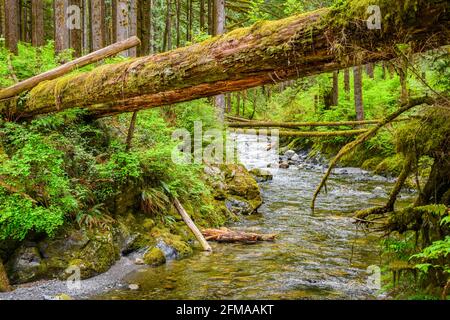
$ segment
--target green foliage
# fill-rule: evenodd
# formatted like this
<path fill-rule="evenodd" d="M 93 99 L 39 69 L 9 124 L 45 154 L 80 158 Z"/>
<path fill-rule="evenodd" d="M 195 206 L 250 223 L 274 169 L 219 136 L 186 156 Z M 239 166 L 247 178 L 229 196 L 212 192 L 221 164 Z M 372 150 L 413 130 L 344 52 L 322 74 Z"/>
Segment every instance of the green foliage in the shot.
<path fill-rule="evenodd" d="M 426 274 L 433 269 L 434 270 L 441 270 L 450 276 L 450 265 L 447 258 L 450 254 L 450 236 L 446 236 L 444 240 L 435 241 L 429 246 L 425 248 L 419 253 L 415 254 L 410 257 L 411 260 L 420 261 L 422 262 L 415 265 L 417 269 Z M 447 263 L 444 262 L 447 261 Z"/>

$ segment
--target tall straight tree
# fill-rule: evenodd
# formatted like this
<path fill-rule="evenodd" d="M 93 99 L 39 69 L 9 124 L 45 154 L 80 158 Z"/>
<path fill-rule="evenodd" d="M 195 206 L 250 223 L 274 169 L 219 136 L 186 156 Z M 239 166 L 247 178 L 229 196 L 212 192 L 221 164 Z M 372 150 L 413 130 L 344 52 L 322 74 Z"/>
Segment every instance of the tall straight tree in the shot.
<path fill-rule="evenodd" d="M 225 33 L 225 0 L 214 0 L 214 35 L 219 35 Z M 225 98 L 224 94 L 220 94 L 215 97 L 215 105 L 217 114 L 219 121 L 223 122 L 224 118 L 225 108 Z"/>
<path fill-rule="evenodd" d="M 337 106 L 339 101 L 339 71 L 334 71 L 333 74 L 333 81 L 332 100 L 332 104 L 333 106 Z"/>
<path fill-rule="evenodd" d="M 74 51 L 74 56 L 78 57 L 82 55 L 82 33 L 81 14 L 82 0 L 69 0 L 70 10 L 66 13 L 68 18 L 70 27 L 69 30 L 69 36 L 70 40 L 69 45 Z"/>
<path fill-rule="evenodd" d="M 162 51 L 168 51 L 172 49 L 172 0 L 167 0 L 166 3 L 166 20 L 163 41 Z"/>
<path fill-rule="evenodd" d="M 357 120 L 364 120 L 364 108 L 363 103 L 362 82 L 362 67 L 360 66 L 356 66 L 353 68 L 354 78 L 354 96 L 355 106 L 356 116 Z"/>
<path fill-rule="evenodd" d="M 114 3 L 115 4 L 114 11 L 115 15 L 114 19 L 115 23 L 115 41 L 119 42 L 120 41 L 127 39 L 129 35 L 128 31 L 129 23 L 129 19 L 128 0 L 115 0 Z M 130 56 L 129 55 L 128 51 L 124 51 L 121 55 L 126 57 Z"/>
<path fill-rule="evenodd" d="M 69 48 L 69 30 L 66 25 L 67 21 L 66 16 L 68 4 L 68 0 L 55 0 L 54 3 L 54 12 L 55 26 L 54 30 L 55 34 L 55 50 L 57 53 Z"/>
<path fill-rule="evenodd" d="M 346 97 L 345 96 L 346 100 L 349 100 L 350 96 L 350 73 L 348 68 L 347 68 L 345 69 L 344 70 L 344 89 Z"/>
<path fill-rule="evenodd" d="M 6 46 L 9 50 L 15 54 L 19 53 L 18 52 L 17 44 L 19 40 L 20 34 L 20 27 L 19 2 L 16 0 L 5 0 L 5 9 L 4 7 L 5 15 L 5 34 Z"/>
<path fill-rule="evenodd" d="M 139 0 L 138 7 L 138 36 L 141 40 L 141 44 L 138 50 L 138 55 L 142 56 L 150 53 L 151 42 L 150 38 L 151 24 L 151 0 Z"/>
<path fill-rule="evenodd" d="M 35 46 L 40 46 L 44 45 L 44 9 L 43 0 L 32 0 L 32 29 L 31 27 L 32 35 L 32 45 Z"/>
<path fill-rule="evenodd" d="M 137 18 L 138 20 L 138 0 L 130 0 L 129 7 L 129 26 L 128 35 L 129 37 L 138 35 L 137 34 L 138 24 Z M 131 57 L 136 57 L 137 55 L 137 49 L 138 48 L 134 47 L 128 50 L 130 58 Z"/>
<path fill-rule="evenodd" d="M 92 50 L 95 51 L 105 47 L 106 41 L 105 30 L 106 32 L 105 21 L 105 16 L 106 8 L 104 0 L 91 0 L 91 28 Z"/>

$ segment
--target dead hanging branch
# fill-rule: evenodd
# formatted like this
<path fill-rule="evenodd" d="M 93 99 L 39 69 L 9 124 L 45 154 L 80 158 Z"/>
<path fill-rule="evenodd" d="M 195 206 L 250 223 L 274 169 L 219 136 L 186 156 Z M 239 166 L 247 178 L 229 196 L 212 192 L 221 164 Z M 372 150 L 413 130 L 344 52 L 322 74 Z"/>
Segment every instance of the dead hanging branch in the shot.
<path fill-rule="evenodd" d="M 372 221 L 367 219 L 371 216 L 376 215 L 382 215 L 386 213 L 394 211 L 394 206 L 397 198 L 407 178 L 411 172 L 414 156 L 408 155 L 405 160 L 403 166 L 402 170 L 395 184 L 393 189 L 390 194 L 388 201 L 385 206 L 368 208 L 355 212 L 355 218 L 357 222 L 368 223 L 372 223 Z"/>
<path fill-rule="evenodd" d="M 434 103 L 433 99 L 429 97 L 420 97 L 416 98 L 410 99 L 410 101 L 404 104 L 396 111 L 388 116 L 380 122 L 374 127 L 366 132 L 362 134 L 355 140 L 349 143 L 342 147 L 338 153 L 330 162 L 329 167 L 326 172 L 315 192 L 311 204 L 311 209 L 314 210 L 316 200 L 320 192 L 324 186 L 332 171 L 340 159 L 358 146 L 375 136 L 380 129 L 391 122 L 397 118 L 402 114 L 407 111 L 419 105 L 426 104 L 430 105 Z"/>

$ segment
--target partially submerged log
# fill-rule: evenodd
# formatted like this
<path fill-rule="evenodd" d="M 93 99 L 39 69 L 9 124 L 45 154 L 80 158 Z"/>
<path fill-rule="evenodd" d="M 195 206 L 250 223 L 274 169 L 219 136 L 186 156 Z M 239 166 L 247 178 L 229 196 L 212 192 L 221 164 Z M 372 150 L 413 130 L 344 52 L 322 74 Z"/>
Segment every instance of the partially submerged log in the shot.
<path fill-rule="evenodd" d="M 351 130 L 331 131 L 287 131 L 281 130 L 283 131 L 278 131 L 278 136 L 299 137 L 335 137 L 339 136 L 343 137 L 354 136 L 362 134 L 367 132 L 367 129 L 359 129 L 355 130 Z M 236 133 L 253 134 L 259 134 L 263 131 L 256 129 L 239 129 L 235 130 Z M 265 129 L 263 133 L 268 133 L 271 132 Z"/>
<path fill-rule="evenodd" d="M 90 72 L 70 75 L 42 83 L 31 90 L 20 102 L 14 101 L 0 103 L 0 116 L 28 117 L 77 107 L 85 108 L 91 117 L 100 117 L 201 98 L 287 80 L 345 68 L 349 66 L 396 58 L 396 43 L 408 43 L 412 52 L 421 51 L 449 44 L 450 35 L 449 0 L 421 0 L 409 1 L 373 0 L 370 5 L 378 5 L 382 13 L 381 30 L 371 30 L 367 28 L 367 3 L 356 0 L 341 1 L 334 8 L 326 8 L 276 21 L 260 22 L 251 27 L 239 29 L 198 44 L 156 55 L 133 59 L 118 64 L 102 66 Z"/>
<path fill-rule="evenodd" d="M 7 88 L 0 90 L 0 100 L 16 96 L 21 93 L 34 87 L 43 81 L 55 79 L 72 71 L 78 68 L 97 62 L 140 44 L 140 40 L 135 36 L 116 43 L 69 62 L 65 64 L 41 74 L 32 77 Z"/>
<path fill-rule="evenodd" d="M 264 234 L 250 233 L 238 231 L 231 230 L 224 227 L 219 229 L 206 229 L 202 230 L 202 233 L 205 237 L 208 240 L 220 242 L 234 242 L 251 243 L 255 243 L 259 241 L 274 241 L 277 236 L 274 234 Z"/>

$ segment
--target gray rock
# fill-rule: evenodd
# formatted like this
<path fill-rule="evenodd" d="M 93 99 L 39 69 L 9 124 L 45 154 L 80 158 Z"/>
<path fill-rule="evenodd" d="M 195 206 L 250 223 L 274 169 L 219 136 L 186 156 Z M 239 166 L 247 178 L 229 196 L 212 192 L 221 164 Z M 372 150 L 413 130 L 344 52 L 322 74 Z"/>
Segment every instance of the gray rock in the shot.
<path fill-rule="evenodd" d="M 288 160 L 289 158 L 289 160 L 293 158 L 292 157 L 296 154 L 295 151 L 291 150 L 289 150 L 284 153 L 285 158 L 286 156 Z"/>
<path fill-rule="evenodd" d="M 236 199 L 230 198 L 225 201 L 225 204 L 228 210 L 237 215 L 250 215 L 252 214 L 254 210 L 252 206 L 248 203 L 245 201 L 238 200 Z"/>

